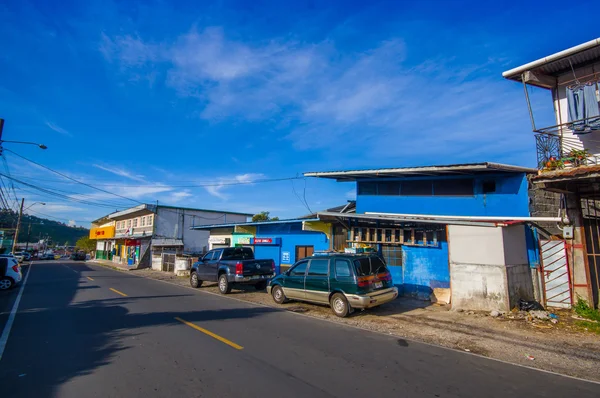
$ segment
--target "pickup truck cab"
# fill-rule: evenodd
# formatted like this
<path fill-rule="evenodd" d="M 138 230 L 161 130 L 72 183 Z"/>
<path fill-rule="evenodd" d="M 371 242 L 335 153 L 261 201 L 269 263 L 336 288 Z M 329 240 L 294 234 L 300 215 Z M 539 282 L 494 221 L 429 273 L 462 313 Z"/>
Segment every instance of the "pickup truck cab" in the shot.
<path fill-rule="evenodd" d="M 267 290 L 277 304 L 282 304 L 289 299 L 314 303 L 330 305 L 335 315 L 345 317 L 356 309 L 366 309 L 381 305 L 395 299 L 398 295 L 398 289 L 394 286 L 391 275 L 381 257 L 375 254 L 359 255 L 340 253 L 328 253 L 305 258 L 297 262 L 286 272 L 271 280 Z"/>
<path fill-rule="evenodd" d="M 218 282 L 219 290 L 221 294 L 228 294 L 235 285 L 254 285 L 257 290 L 264 290 L 269 280 L 275 276 L 275 264 L 273 260 L 269 259 L 258 260 L 254 258 L 254 254 L 251 248 L 243 247 L 232 247 L 230 248 L 221 248 L 212 250 L 207 253 L 197 262 L 193 264 L 190 273 L 190 283 L 192 287 L 197 288 L 201 286 L 204 281 L 209 282 Z"/>

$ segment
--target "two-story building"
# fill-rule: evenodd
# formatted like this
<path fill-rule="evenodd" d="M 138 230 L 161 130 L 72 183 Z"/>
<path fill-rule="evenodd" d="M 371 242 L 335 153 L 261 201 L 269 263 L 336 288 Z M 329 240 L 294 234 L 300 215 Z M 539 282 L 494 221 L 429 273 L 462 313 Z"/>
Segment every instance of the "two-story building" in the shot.
<path fill-rule="evenodd" d="M 555 214 L 560 214 L 559 233 L 555 240 L 542 242 L 542 256 L 547 253 L 546 281 L 549 285 L 549 295 L 571 300 L 581 297 L 598 307 L 600 303 L 600 140 L 600 37 L 504 72 L 502 76 L 523 85 L 536 143 L 538 164 L 541 173 L 531 180 L 537 187 L 555 194 Z M 549 125 L 539 125 L 541 119 L 539 101 L 533 106 L 531 96 L 540 91 L 551 93 L 551 99 L 544 110 L 546 114 L 554 114 L 554 121 Z"/>
<path fill-rule="evenodd" d="M 154 268 L 172 272 L 175 267 L 175 255 L 198 254 L 207 251 L 209 244 L 209 233 L 192 231 L 191 227 L 219 221 L 244 222 L 252 215 L 244 213 L 229 212 L 158 205 L 144 204 L 106 215 L 92 222 L 92 227 L 90 231 L 90 238 L 97 240 L 96 258 L 110 260 L 114 262 L 140 268 L 153 266 Z"/>
<path fill-rule="evenodd" d="M 277 262 L 290 264 L 307 255 L 306 250 L 342 250 L 349 251 L 376 250 L 384 257 L 396 284 L 404 295 L 450 303 L 456 308 L 508 310 L 516 305 L 519 299 L 534 299 L 534 292 L 531 265 L 535 263 L 537 254 L 534 230 L 524 223 L 536 221 L 557 221 L 558 217 L 536 218 L 529 216 L 528 176 L 536 174 L 536 169 L 492 163 L 454 165 L 305 173 L 306 177 L 324 178 L 356 183 L 356 201 L 349 210 L 346 206 L 312 214 L 309 218 L 262 223 L 215 225 L 197 228 L 221 231 L 230 228 L 233 232 L 250 234 L 249 244 L 254 247 L 258 257 L 268 255 Z"/>

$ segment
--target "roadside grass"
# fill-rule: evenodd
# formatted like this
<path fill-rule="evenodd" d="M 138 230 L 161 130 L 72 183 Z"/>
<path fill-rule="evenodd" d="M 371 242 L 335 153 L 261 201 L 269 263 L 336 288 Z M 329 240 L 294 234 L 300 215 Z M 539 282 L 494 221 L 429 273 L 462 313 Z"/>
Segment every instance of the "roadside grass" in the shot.
<path fill-rule="evenodd" d="M 600 323 L 588 321 L 576 321 L 575 324 L 579 327 L 584 329 L 587 331 L 595 333 L 600 335 Z"/>
<path fill-rule="evenodd" d="M 589 306 L 587 302 L 578 297 L 577 303 L 574 308 L 575 312 L 580 316 L 591 320 L 593 321 L 600 322 L 600 311 L 593 308 Z"/>

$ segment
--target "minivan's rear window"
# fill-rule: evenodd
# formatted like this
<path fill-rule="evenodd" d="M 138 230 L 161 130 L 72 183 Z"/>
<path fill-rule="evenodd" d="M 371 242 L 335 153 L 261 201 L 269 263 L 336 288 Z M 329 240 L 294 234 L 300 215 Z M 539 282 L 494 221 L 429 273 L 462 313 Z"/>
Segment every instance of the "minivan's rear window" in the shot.
<path fill-rule="evenodd" d="M 378 257 L 365 257 L 354 260 L 357 273 L 360 276 L 373 275 L 371 274 L 386 272 L 387 269 L 383 261 Z"/>

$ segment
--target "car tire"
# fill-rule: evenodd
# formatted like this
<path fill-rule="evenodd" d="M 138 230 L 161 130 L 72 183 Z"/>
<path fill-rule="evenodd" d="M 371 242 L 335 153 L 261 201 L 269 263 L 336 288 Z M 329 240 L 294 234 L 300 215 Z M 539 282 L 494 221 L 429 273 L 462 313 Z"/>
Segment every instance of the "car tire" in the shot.
<path fill-rule="evenodd" d="M 279 285 L 274 285 L 271 292 L 274 301 L 278 304 L 283 304 L 287 302 L 288 300 L 284 293 L 283 288 Z"/>
<path fill-rule="evenodd" d="M 267 286 L 267 282 L 266 281 L 262 281 L 255 284 L 255 289 L 260 291 L 265 290 Z"/>
<path fill-rule="evenodd" d="M 350 307 L 344 295 L 340 293 L 335 293 L 330 300 L 330 305 L 335 315 L 339 317 L 346 317 L 350 312 Z"/>
<path fill-rule="evenodd" d="M 196 288 L 200 288 L 203 282 L 203 281 L 198 278 L 198 274 L 196 272 L 192 272 L 190 276 L 190 283 L 191 287 Z"/>
<path fill-rule="evenodd" d="M 228 282 L 226 274 L 221 274 L 219 277 L 218 282 L 219 292 L 222 294 L 229 294 L 231 291 L 232 287 L 230 283 Z"/>
<path fill-rule="evenodd" d="M 0 290 L 7 290 L 11 289 L 14 285 L 14 281 L 10 278 L 8 277 L 4 277 L 0 279 Z"/>

